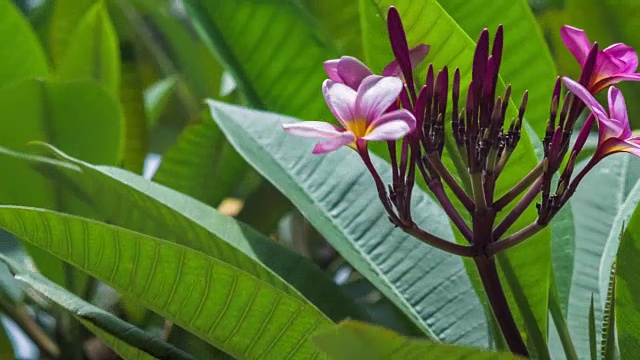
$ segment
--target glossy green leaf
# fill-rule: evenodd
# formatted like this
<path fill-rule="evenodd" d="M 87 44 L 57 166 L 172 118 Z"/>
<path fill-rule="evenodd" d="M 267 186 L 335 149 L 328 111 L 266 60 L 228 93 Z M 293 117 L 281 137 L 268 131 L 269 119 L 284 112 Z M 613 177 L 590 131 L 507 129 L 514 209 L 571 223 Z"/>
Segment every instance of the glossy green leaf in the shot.
<path fill-rule="evenodd" d="M 477 348 L 435 343 L 429 340 L 403 337 L 392 331 L 381 327 L 353 321 L 348 321 L 340 324 L 337 328 L 325 331 L 314 336 L 314 341 L 320 349 L 326 353 L 333 360 L 367 359 L 373 360 L 400 359 L 414 359 L 435 358 L 445 360 L 470 359 L 489 359 L 504 360 L 521 358 L 509 353 L 502 353 L 490 352 Z"/>
<path fill-rule="evenodd" d="M 86 13 L 98 0 L 57 0 L 52 4 L 51 17 L 49 23 L 47 32 L 48 38 L 48 47 L 53 59 L 53 63 L 57 65 L 64 56 L 71 39 L 71 37 L 79 22 Z"/>
<path fill-rule="evenodd" d="M 111 346 L 121 350 L 127 358 L 150 359 L 154 358 L 163 359 L 194 359 L 189 355 L 181 350 L 126 322 L 112 314 L 85 301 L 39 274 L 28 270 L 1 254 L 0 260 L 9 266 L 17 280 L 25 284 L 42 296 L 72 315 L 79 321 Z"/>
<path fill-rule="evenodd" d="M 93 79 L 103 84 L 113 96 L 118 96 L 120 83 L 120 56 L 118 46 L 118 39 L 110 19 L 104 2 L 99 1 L 87 11 L 85 15 L 81 18 L 70 37 L 69 43 L 57 69 L 56 76 L 61 79 L 67 80 L 80 79 Z"/>
<path fill-rule="evenodd" d="M 430 54 L 425 61 L 432 63 L 437 70 L 447 65 L 449 69 L 460 68 L 462 91 L 469 84 L 475 43 L 441 6 L 436 0 L 413 1 L 409 0 L 392 1 L 388 0 L 360 0 L 363 25 L 364 50 L 367 62 L 374 70 L 381 70 L 392 57 L 385 20 L 389 5 L 395 6 L 403 20 L 409 46 L 412 47 L 422 43 L 431 44 Z M 510 261 L 518 266 L 514 268 L 515 274 L 526 295 L 534 316 L 542 334 L 546 334 L 548 313 L 547 311 L 550 261 L 550 235 L 548 230 L 544 230 L 531 239 L 507 252 Z M 496 197 L 506 192 L 525 176 L 538 162 L 529 136 L 523 131 L 521 139 L 504 172 L 499 178 L 496 189 Z M 530 207 L 510 229 L 507 235 L 529 224 L 535 220 L 537 214 L 534 207 Z M 475 278 L 475 269 L 469 271 L 480 296 L 484 299 L 479 283 Z M 524 318 L 516 311 L 515 316 L 520 328 L 524 328 Z M 417 79 L 424 79 L 426 70 L 424 65 L 417 73 Z M 508 292 L 511 307 L 516 310 L 517 304 L 512 295 Z M 513 104 L 508 111 L 508 117 L 516 113 Z M 498 217 L 497 222 L 509 211 L 509 206 Z M 509 54 L 505 52 L 504 61 L 508 61 Z M 498 87 L 504 89 L 501 80 Z M 463 241 L 459 236 L 458 241 Z"/>
<path fill-rule="evenodd" d="M 119 92 L 125 120 L 125 136 L 122 167 L 134 172 L 142 173 L 145 159 L 147 154 L 148 136 L 148 123 L 143 94 L 143 80 L 138 68 L 138 55 L 132 45 L 127 43 L 121 46 L 122 50 L 121 79 Z"/>
<path fill-rule="evenodd" d="M 618 332 L 618 341 L 620 352 L 620 356 L 623 360 L 636 358 L 640 350 L 640 278 L 638 274 L 640 270 L 640 262 L 637 261 L 640 254 L 640 207 L 638 207 L 628 222 L 627 227 L 623 234 L 616 259 L 617 268 L 616 275 L 616 289 L 615 300 L 616 306 L 615 313 Z"/>
<path fill-rule="evenodd" d="M 144 102 L 147 118 L 151 127 L 156 124 L 169 99 L 169 97 L 175 89 L 177 78 L 176 76 L 171 76 L 158 81 L 147 88 L 144 92 Z"/>
<path fill-rule="evenodd" d="M 316 21 L 312 25 L 319 31 L 324 30 L 333 41 L 339 50 L 341 56 L 347 55 L 355 57 L 359 59 L 363 59 L 363 48 L 362 33 L 360 25 L 360 10 L 358 1 L 326 0 L 320 1 L 308 0 L 304 0 L 300 2 L 311 14 Z"/>
<path fill-rule="evenodd" d="M 263 355 L 275 359 L 289 356 L 312 357 L 316 353 L 309 336 L 316 330 L 329 326 L 333 323 L 315 308 L 300 300 L 296 295 L 277 289 L 270 283 L 261 280 L 229 264 L 189 248 L 136 232 L 90 220 L 40 209 L 5 206 L 0 208 L 0 227 L 72 264 L 124 294 L 134 297 L 147 307 L 197 335 L 215 346 L 236 357 L 253 358 Z"/>
<path fill-rule="evenodd" d="M 487 346 L 487 337 L 483 311 L 475 295 L 460 259 L 425 245 L 394 227 L 388 220 L 382 206 L 378 204 L 375 187 L 363 164 L 352 150 L 345 148 L 324 156 L 316 156 L 311 153 L 313 142 L 285 134 L 281 127 L 282 123 L 296 121 L 290 118 L 209 101 L 212 116 L 239 153 L 290 200 L 320 233 L 361 273 L 369 280 L 431 338 L 443 341 Z M 414 212 L 416 220 L 430 231 L 451 240 L 453 236 L 443 211 L 421 191 L 416 190 Z M 377 157 L 373 160 L 384 178 L 390 177 L 390 172 L 384 162 Z"/>
<path fill-rule="evenodd" d="M 484 28 L 489 28 L 492 34 L 500 23 L 504 26 L 504 55 L 500 73 L 503 80 L 512 85 L 513 93 L 518 100 L 525 90 L 529 90 L 529 100 L 526 115 L 529 123 L 538 135 L 542 136 L 548 120 L 551 97 L 557 74 L 554 63 L 542 32 L 526 0 L 504 1 L 476 1 L 454 0 L 440 0 L 439 3 L 456 22 L 472 39 L 476 39 Z"/>
<path fill-rule="evenodd" d="M 73 189 L 78 197 L 93 205 L 102 219 L 128 229 L 155 236 L 198 250 L 227 263 L 271 284 L 277 288 L 299 296 L 295 288 L 333 319 L 340 320 L 348 317 L 357 318 L 367 318 L 366 314 L 343 294 L 327 275 L 305 258 L 285 248 L 241 223 L 220 214 L 214 209 L 202 203 L 131 173 L 116 168 L 93 166 L 59 153 L 57 155 L 70 163 L 53 162 L 47 159 L 17 154 L 7 154 L 32 162 L 48 176 L 60 182 L 61 187 Z"/>
<path fill-rule="evenodd" d="M 593 295 L 596 326 L 596 331 L 600 333 L 602 325 L 603 306 L 606 298 L 606 285 L 603 290 L 601 285 L 603 280 L 608 284 L 609 272 L 601 272 L 603 268 L 610 268 L 617 249 L 622 225 L 627 222 L 640 198 L 640 187 L 638 180 L 640 176 L 640 160 L 620 154 L 616 154 L 605 159 L 586 176 L 571 199 L 572 210 L 574 214 L 576 247 L 574 263 L 580 265 L 573 268 L 572 283 L 569 295 L 569 306 L 567 316 L 569 326 L 578 354 L 585 356 L 589 351 L 588 330 L 585 321 L 589 312 L 589 299 Z M 581 163 L 578 169 L 586 164 Z"/>
<path fill-rule="evenodd" d="M 0 86 L 14 82 L 31 78 L 48 76 L 48 67 L 45 55 L 36 35 L 28 22 L 15 6 L 11 0 L 0 0 L 0 55 Z"/>
<path fill-rule="evenodd" d="M 189 0 L 184 2 L 201 37 L 235 79 L 239 90 L 250 106 L 310 119 L 325 118 L 332 118 L 325 104 L 321 101 L 316 101 L 321 97 L 320 85 L 326 77 L 322 64 L 326 60 L 339 57 L 338 51 L 328 38 L 319 33 L 313 25 L 315 21 L 310 14 L 294 2 L 281 0 L 254 2 L 249 1 L 231 2 L 223 0 L 216 0 L 203 2 Z"/>

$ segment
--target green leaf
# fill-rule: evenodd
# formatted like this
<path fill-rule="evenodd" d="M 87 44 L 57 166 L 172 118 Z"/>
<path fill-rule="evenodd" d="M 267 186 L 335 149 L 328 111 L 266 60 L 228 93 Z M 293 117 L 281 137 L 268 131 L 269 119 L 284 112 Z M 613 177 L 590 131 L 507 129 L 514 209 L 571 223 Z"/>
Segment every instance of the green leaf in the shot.
<path fill-rule="evenodd" d="M 0 88 L 0 107 L 6 120 L 0 122 L 0 144 L 14 150 L 24 150 L 28 141 L 39 140 L 50 142 L 74 155 L 87 160 L 113 165 L 119 161 L 121 149 L 121 115 L 119 106 L 102 87 L 91 81 L 55 82 L 40 80 L 27 80 Z M 0 202 L 7 204 L 16 204 L 57 209 L 62 208 L 65 198 L 49 183 L 37 174 L 26 164 L 11 158 L 2 158 L 0 162 L 0 168 L 4 172 L 9 172 L 13 175 L 0 177 Z M 61 262 L 37 250 L 29 249 L 39 269 L 61 285 L 66 282 Z"/>
<path fill-rule="evenodd" d="M 66 52 L 68 46 L 71 41 L 71 36 L 76 28 L 80 20 L 93 5 L 99 1 L 96 0 L 56 0 L 53 4 L 51 12 L 51 18 L 49 22 L 49 27 L 47 31 L 48 39 L 48 48 L 52 56 L 54 65 L 58 65 Z"/>
<path fill-rule="evenodd" d="M 197 335 L 222 350 L 236 357 L 253 358 L 263 355 L 272 358 L 284 358 L 288 356 L 313 357 L 316 352 L 308 338 L 315 330 L 332 325 L 331 321 L 315 308 L 303 302 L 294 294 L 277 289 L 272 285 L 224 262 L 183 246 L 121 228 L 90 220 L 40 209 L 0 206 L 0 227 L 72 264 L 124 294 L 134 297 L 147 307 Z"/>
<path fill-rule="evenodd" d="M 589 324 L 588 328 L 589 332 L 588 336 L 589 338 L 589 351 L 591 360 L 597 360 L 598 356 L 597 352 L 596 331 L 595 312 L 594 299 L 592 294 L 590 301 L 588 320 Z"/>
<path fill-rule="evenodd" d="M 526 0 L 520 0 L 504 2 L 498 1 L 487 1 L 442 0 L 438 2 L 460 27 L 474 40 L 484 28 L 489 28 L 492 33 L 500 23 L 504 26 L 504 55 L 500 73 L 503 80 L 512 85 L 513 93 L 517 98 L 527 90 L 529 91 L 529 99 L 526 116 L 530 124 L 538 135 L 542 136 L 547 123 L 552 92 L 556 80 L 557 72 L 547 44 Z"/>
<path fill-rule="evenodd" d="M 392 5 L 396 7 L 403 19 L 409 47 L 424 43 L 431 45 L 430 53 L 426 61 L 432 63 L 436 70 L 448 65 L 450 74 L 455 67 L 461 68 L 461 84 L 469 84 L 471 77 L 472 58 L 475 48 L 475 43 L 439 4 L 436 0 L 413 1 L 409 0 L 392 1 L 388 0 L 361 0 L 361 14 L 363 22 L 363 30 L 364 48 L 367 61 L 374 70 L 380 70 L 388 63 L 392 56 L 387 33 L 385 20 L 388 7 Z M 542 334 L 546 334 L 548 314 L 548 297 L 550 261 L 550 234 L 548 230 L 544 230 L 522 244 L 506 252 L 512 264 L 518 264 L 514 271 L 530 305 L 534 316 Z M 538 162 L 530 138 L 524 130 L 521 139 L 504 172 L 500 176 L 496 189 L 496 198 L 505 193 L 526 175 Z M 537 213 L 532 205 L 510 229 L 506 235 L 526 226 L 535 220 Z M 479 295 L 484 301 L 481 286 L 474 270 L 468 265 L 472 280 Z M 520 328 L 523 329 L 524 319 L 517 310 L 514 315 Z M 506 291 L 512 308 L 516 309 L 517 305 L 511 292 Z M 417 79 L 424 79 L 426 71 L 424 66 L 417 71 Z M 508 206 L 497 217 L 498 222 L 512 209 Z M 510 117 L 517 111 L 512 103 L 506 116 Z M 498 85 L 498 95 L 504 88 L 501 79 Z M 504 62 L 510 55 L 505 52 Z M 459 207 L 462 214 L 467 211 Z M 463 241 L 457 232 L 458 240 Z M 464 85 L 460 90 L 466 90 Z"/>
<path fill-rule="evenodd" d="M 366 314 L 343 294 L 330 278 L 307 259 L 283 247 L 246 226 L 189 197 L 171 190 L 131 173 L 116 168 L 95 166 L 76 160 L 58 152 L 57 155 L 69 163 L 52 163 L 52 160 L 22 155 L 23 160 L 34 162 L 48 176 L 59 181 L 66 188 L 73 189 L 78 197 L 93 205 L 104 220 L 129 229 L 168 240 L 198 250 L 238 268 L 283 290 L 298 295 L 293 286 L 333 319 L 340 320 L 348 317 L 367 318 Z"/>
<path fill-rule="evenodd" d="M 617 266 L 616 277 L 615 302 L 616 306 L 616 321 L 618 332 L 618 340 L 621 359 L 635 359 L 640 351 L 640 307 L 640 277 L 638 277 L 638 273 L 640 266 L 638 259 L 640 252 L 640 207 L 638 207 L 627 224 L 628 225 L 622 236 L 621 242 L 618 251 L 616 262 Z"/>
<path fill-rule="evenodd" d="M 156 358 L 161 359 L 194 359 L 190 355 L 154 336 L 83 300 L 67 290 L 59 286 L 37 273 L 27 270 L 3 255 L 0 255 L 0 261 L 9 266 L 17 280 L 29 286 L 40 295 L 54 303 L 65 311 L 71 314 L 79 321 L 112 347 L 121 351 L 127 358 L 150 359 Z"/>
<path fill-rule="evenodd" d="M 13 346 L 11 342 L 4 326 L 0 326 L 0 356 L 3 359 L 15 359 L 15 354 L 13 348 Z"/>
<path fill-rule="evenodd" d="M 459 258 L 427 246 L 396 228 L 388 221 L 386 213 L 378 202 L 374 184 L 362 162 L 352 150 L 344 148 L 324 156 L 316 156 L 311 153 L 312 141 L 287 135 L 281 128 L 282 123 L 296 121 L 291 118 L 232 106 L 210 100 L 209 105 L 214 119 L 241 155 L 289 199 L 321 234 L 361 273 L 398 307 L 428 336 L 436 340 L 487 346 L 487 328 L 483 312 Z M 417 221 L 433 233 L 451 240 L 453 236 L 443 211 L 423 193 L 416 188 L 414 213 Z M 384 178 L 390 178 L 390 172 L 385 162 L 374 156 L 374 162 Z"/>
<path fill-rule="evenodd" d="M 603 308 L 606 297 L 607 286 L 602 287 L 602 281 L 608 284 L 609 272 L 601 269 L 610 268 L 617 249 L 623 224 L 627 222 L 640 198 L 640 168 L 638 159 L 620 154 L 616 154 L 605 159 L 586 176 L 571 199 L 571 204 L 574 215 L 576 247 L 574 263 L 580 265 L 574 267 L 570 292 L 567 319 L 577 352 L 583 357 L 589 351 L 588 330 L 584 323 L 589 311 L 589 298 L 593 295 L 595 303 L 594 308 L 597 332 L 601 332 Z M 577 168 L 577 172 L 585 165 L 584 161 Z"/>
<path fill-rule="evenodd" d="M 117 97 L 119 93 L 120 79 L 120 57 L 118 47 L 118 39 L 108 14 L 107 8 L 103 1 L 99 1 L 89 9 L 79 21 L 73 32 L 70 36 L 70 40 L 56 72 L 57 77 L 64 80 L 83 79 L 92 79 L 101 83 L 108 89 L 111 94 Z"/>
<path fill-rule="evenodd" d="M 571 286 L 574 267 L 574 253 L 576 244 L 573 212 L 571 206 L 571 202 L 563 207 L 553 220 L 551 226 L 553 272 L 555 276 L 555 283 L 559 304 L 561 307 L 563 316 L 566 317 L 567 313 L 569 298 L 569 291 Z"/>
<path fill-rule="evenodd" d="M 321 118 L 330 119 L 330 113 L 323 101 L 316 101 L 321 97 L 320 85 L 326 77 L 322 64 L 326 60 L 340 56 L 334 44 L 317 32 L 313 25 L 315 21 L 311 15 L 295 2 L 280 0 L 262 2 L 213 0 L 207 2 L 188 0 L 185 4 L 194 24 L 205 44 L 213 51 L 220 61 L 235 79 L 239 90 L 251 107 L 265 108 L 276 112 L 313 119 Z"/>
<path fill-rule="evenodd" d="M 48 75 L 48 67 L 45 55 L 36 35 L 28 22 L 10 0 L 0 0 L 0 55 L 0 86 L 29 78 L 44 77 Z"/>
<path fill-rule="evenodd" d="M 146 114 L 150 127 L 153 127 L 157 122 L 168 101 L 170 96 L 175 88 L 177 80 L 177 76 L 171 76 L 158 81 L 147 88 L 144 92 L 144 102 Z"/>
<path fill-rule="evenodd" d="M 617 346 L 616 345 L 616 317 L 615 313 L 616 305 L 615 301 L 616 285 L 616 265 L 614 262 L 610 270 L 610 275 L 609 284 L 606 296 L 606 300 L 604 308 L 602 332 L 601 335 L 601 360 L 612 360 L 616 359 Z"/>
<path fill-rule="evenodd" d="M 435 343 L 429 340 L 403 337 L 392 331 L 381 327 L 353 321 L 347 321 L 342 323 L 336 328 L 319 333 L 314 338 L 317 347 L 326 353 L 330 359 L 337 360 L 366 359 L 374 360 L 395 359 L 411 359 L 434 358 L 445 360 L 467 359 L 491 359 L 504 360 L 521 358 L 512 354 L 504 353 L 489 352 L 482 349 Z"/>

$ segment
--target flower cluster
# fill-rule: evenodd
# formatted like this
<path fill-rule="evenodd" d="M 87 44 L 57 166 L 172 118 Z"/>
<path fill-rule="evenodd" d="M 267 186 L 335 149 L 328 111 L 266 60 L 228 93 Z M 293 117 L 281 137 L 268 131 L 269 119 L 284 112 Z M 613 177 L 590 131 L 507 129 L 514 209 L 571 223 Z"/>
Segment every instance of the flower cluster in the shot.
<path fill-rule="evenodd" d="M 504 295 L 494 291 L 498 282 L 493 255 L 521 243 L 546 226 L 566 203 L 586 173 L 605 157 L 616 152 L 627 152 L 640 157 L 640 137 L 632 136 L 624 99 L 619 89 L 610 86 L 625 80 L 640 81 L 637 53 L 630 47 L 620 42 L 600 51 L 597 43 L 591 44 L 583 30 L 567 26 L 561 29 L 562 40 L 581 66 L 581 77 L 576 81 L 567 77 L 557 78 L 551 97 L 551 105 L 545 133 L 542 139 L 544 158 L 512 189 L 496 198 L 495 185 L 519 142 L 528 99 L 527 92 L 522 95 L 517 116 L 508 115 L 508 105 L 511 100 L 511 86 L 499 92 L 498 80 L 503 53 L 503 27 L 498 27 L 491 48 L 488 29 L 483 30 L 478 40 L 473 59 L 471 82 L 462 90 L 460 70 L 455 68 L 451 79 L 447 66 L 437 71 L 432 64 L 428 66 L 424 83 L 418 87 L 413 71 L 427 57 L 429 46 L 422 44 L 409 50 L 401 18 L 393 6 L 388 12 L 387 23 L 391 45 L 395 58 L 384 70 L 381 76 L 376 75 L 362 62 L 350 56 L 324 63 L 328 78 L 323 85 L 323 94 L 328 106 L 342 127 L 314 121 L 283 125 L 285 130 L 292 134 L 322 139 L 312 151 L 317 154 L 333 151 L 344 145 L 355 148 L 373 177 L 380 199 L 392 222 L 401 229 L 430 245 L 457 255 L 473 257 L 495 314 L 508 307 Z M 413 221 L 410 205 L 415 178 L 418 173 L 469 245 L 456 244 L 431 234 Z M 386 185 L 371 162 L 367 147 L 368 141 L 387 141 L 392 172 L 391 184 Z M 526 355 L 526 347 L 519 335 L 509 311 L 496 316 L 511 351 Z M 598 127 L 598 146 L 589 163 L 574 177 L 573 172 L 576 160 L 594 124 Z M 517 230 L 511 229 L 515 222 L 537 198 L 537 218 L 529 225 Z M 454 177 L 442 161 L 447 124 L 450 124 L 452 144 L 448 149 L 450 158 L 456 167 L 458 178 Z M 585 108 L 590 112 L 570 151 L 571 135 L 578 119 Z M 469 214 L 470 224 L 461 215 L 445 190 L 445 185 Z M 608 87 L 608 112 L 595 100 L 594 95 Z M 508 204 L 514 204 L 500 222 L 495 221 Z M 570 91 L 562 96 L 562 84 Z M 460 99 L 465 90 L 467 99 Z"/>

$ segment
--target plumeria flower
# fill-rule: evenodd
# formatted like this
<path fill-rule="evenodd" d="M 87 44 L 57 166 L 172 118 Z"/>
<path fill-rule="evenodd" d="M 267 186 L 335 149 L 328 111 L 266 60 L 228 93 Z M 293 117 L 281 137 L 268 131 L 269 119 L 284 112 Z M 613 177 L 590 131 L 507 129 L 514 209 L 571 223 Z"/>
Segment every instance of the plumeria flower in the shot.
<path fill-rule="evenodd" d="M 610 88 L 608 94 L 608 99 L 609 115 L 591 94 L 588 90 L 578 83 L 564 76 L 563 80 L 568 89 L 576 96 L 582 100 L 590 110 L 591 114 L 587 119 L 583 128 L 578 136 L 576 143 L 576 150 L 580 150 L 586 140 L 593 123 L 594 119 L 598 121 L 598 129 L 599 133 L 598 144 L 596 151 L 590 163 L 594 165 L 603 158 L 614 153 L 621 152 L 627 152 L 640 157 L 640 137 L 634 137 L 631 131 L 628 118 L 625 101 L 620 90 L 615 87 Z"/>
<path fill-rule="evenodd" d="M 350 87 L 354 90 L 357 90 L 362 80 L 368 76 L 373 75 L 373 73 L 366 65 L 356 58 L 349 56 L 343 56 L 339 59 L 329 60 L 323 63 L 325 70 L 330 79 L 338 83 L 342 83 Z M 425 59 L 429 50 L 429 46 L 423 44 L 415 47 L 409 51 L 412 69 L 415 69 L 419 63 Z M 395 60 L 385 67 L 383 71 L 383 76 L 394 76 L 401 77 L 402 73 L 398 62 Z"/>
<path fill-rule="evenodd" d="M 623 43 L 616 43 L 603 50 L 598 50 L 596 57 L 594 70 L 587 88 L 594 94 L 602 90 L 608 86 L 625 80 L 636 81 L 640 81 L 640 73 L 636 73 L 638 65 L 638 58 L 637 54 L 633 48 Z M 584 30 L 565 25 L 561 29 L 561 33 L 562 39 L 565 45 L 575 57 L 583 69 L 592 46 Z"/>
<path fill-rule="evenodd" d="M 396 110 L 385 113 L 391 104 L 395 102 L 403 88 L 403 83 L 399 78 L 370 75 L 363 79 L 356 90 L 345 84 L 331 80 L 326 80 L 323 84 L 323 95 L 328 106 L 343 128 L 325 122 L 315 121 L 308 121 L 289 124 L 283 124 L 284 130 L 294 135 L 317 138 L 325 140 L 316 145 L 313 150 L 314 155 L 333 151 L 344 145 L 357 149 L 357 144 L 364 144 L 368 141 L 397 140 L 414 130 L 416 121 L 412 113 L 405 109 Z"/>

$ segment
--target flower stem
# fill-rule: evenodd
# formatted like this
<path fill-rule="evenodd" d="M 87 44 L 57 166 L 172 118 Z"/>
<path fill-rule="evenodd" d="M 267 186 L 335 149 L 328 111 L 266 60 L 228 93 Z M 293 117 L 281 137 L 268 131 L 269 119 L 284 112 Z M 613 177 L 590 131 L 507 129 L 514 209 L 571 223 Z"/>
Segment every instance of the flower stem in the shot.
<path fill-rule="evenodd" d="M 494 316 L 508 345 L 511 352 L 521 356 L 528 357 L 528 351 L 515 322 L 500 281 L 494 257 L 488 257 L 480 256 L 474 258 L 475 263 L 492 310 Z"/>
<path fill-rule="evenodd" d="M 493 233 L 493 239 L 497 239 L 501 237 L 509 228 L 522 214 L 529 206 L 536 197 L 540 190 L 540 186 L 542 182 L 542 178 L 538 178 L 536 181 L 513 209 L 503 220 L 495 229 Z"/>
<path fill-rule="evenodd" d="M 543 168 L 543 163 L 541 162 L 533 169 L 519 182 L 510 190 L 493 204 L 492 208 L 493 207 L 496 212 L 502 209 L 512 201 L 521 193 L 526 189 L 542 174 Z"/>
<path fill-rule="evenodd" d="M 429 245 L 452 254 L 468 257 L 473 257 L 476 255 L 476 251 L 473 247 L 462 245 L 445 240 L 427 232 L 420 228 L 415 223 L 407 227 L 402 227 L 403 231 L 417 238 L 423 242 Z"/>
<path fill-rule="evenodd" d="M 487 253 L 490 255 L 494 255 L 502 251 L 510 248 L 516 245 L 529 238 L 539 231 L 545 227 L 535 221 L 524 228 L 513 234 L 507 237 L 502 240 L 489 244 L 487 248 Z"/>
<path fill-rule="evenodd" d="M 445 193 L 441 182 L 436 179 L 429 182 L 428 186 L 444 210 L 451 220 L 456 226 L 467 241 L 472 242 L 473 236 L 471 231 L 469 227 L 450 201 L 449 197 Z"/>
<path fill-rule="evenodd" d="M 427 155 L 428 161 L 438 174 L 451 189 L 456 196 L 462 203 L 468 211 L 472 212 L 474 208 L 474 204 L 470 197 L 467 194 L 461 187 L 444 165 L 441 160 L 438 156 L 437 152 L 432 152 Z"/>

